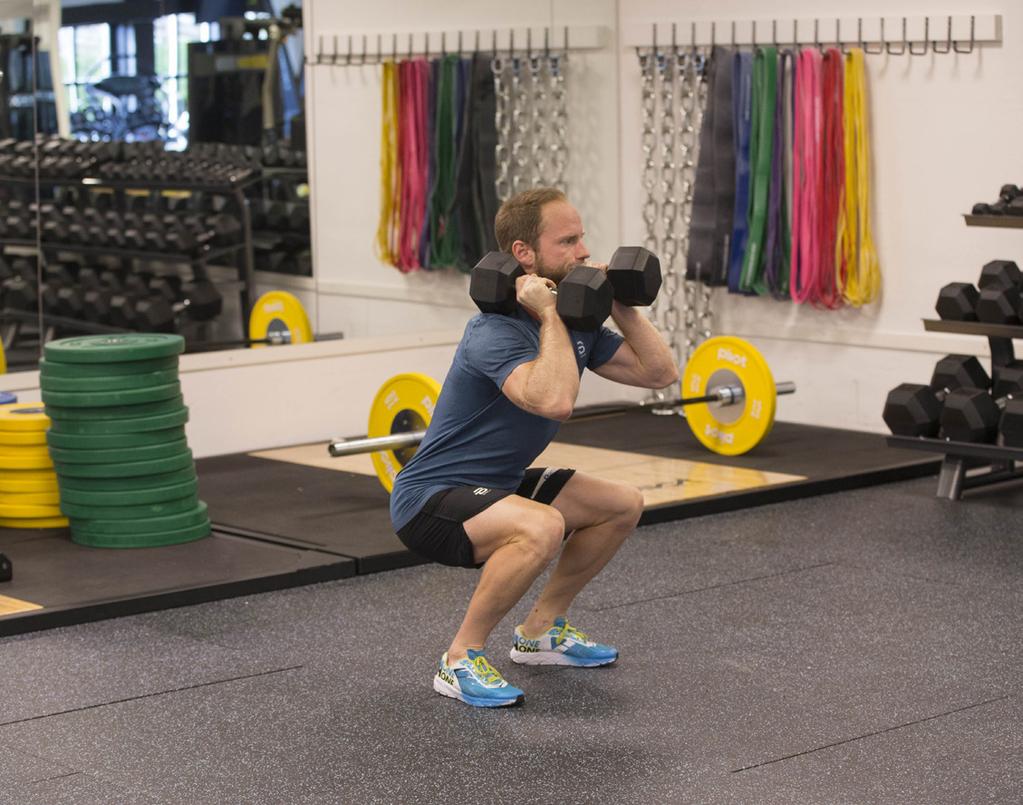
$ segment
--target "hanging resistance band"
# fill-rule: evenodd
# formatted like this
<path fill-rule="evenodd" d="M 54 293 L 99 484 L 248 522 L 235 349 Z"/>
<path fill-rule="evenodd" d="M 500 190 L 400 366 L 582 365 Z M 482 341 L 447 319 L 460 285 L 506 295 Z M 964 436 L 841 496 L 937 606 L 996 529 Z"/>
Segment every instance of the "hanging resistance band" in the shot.
<path fill-rule="evenodd" d="M 700 134 L 699 159 L 695 174 L 686 275 L 687 280 L 698 281 L 711 286 L 726 285 L 735 191 L 735 157 L 733 141 L 732 78 L 733 54 L 731 50 L 715 46 L 708 64 L 707 92 L 708 102 Z"/>
<path fill-rule="evenodd" d="M 743 261 L 739 287 L 742 292 L 766 293 L 766 285 L 763 280 L 764 239 L 766 234 L 767 202 L 770 186 L 773 149 L 774 114 L 777 78 L 777 52 L 774 47 L 757 49 L 754 59 L 752 85 L 752 116 L 750 146 L 751 172 L 747 220 L 748 224 L 748 238 Z"/>
<path fill-rule="evenodd" d="M 728 287 L 731 292 L 739 292 L 742 267 L 747 238 L 747 212 L 749 200 L 750 160 L 751 108 L 752 55 L 748 53 L 736 53 L 733 62 L 733 105 L 734 145 L 736 172 L 735 177 L 735 201 L 733 211 L 733 224 L 729 256 Z"/>
<path fill-rule="evenodd" d="M 771 171 L 771 184 L 768 197 L 768 210 L 766 226 L 764 278 L 768 292 L 778 299 L 789 298 L 789 274 L 791 255 L 791 226 L 789 214 L 790 173 L 786 168 L 786 161 L 791 155 L 791 119 L 792 89 L 794 55 L 791 50 L 783 50 L 779 57 L 777 89 L 773 119 L 774 138 Z"/>
<path fill-rule="evenodd" d="M 486 252 L 496 248 L 491 230 L 497 207 L 495 183 L 496 171 L 495 147 L 497 143 L 494 82 L 489 56 L 475 53 L 468 69 L 467 105 L 464 138 L 458 182 L 458 207 L 462 240 L 461 266 L 474 266 Z"/>
<path fill-rule="evenodd" d="M 792 264 L 790 282 L 790 296 L 796 303 L 804 303 L 811 298 L 819 266 L 818 223 L 818 210 L 821 178 L 819 161 L 821 144 L 821 56 L 815 48 L 808 48 L 799 53 L 794 92 L 792 249 Z"/>
<path fill-rule="evenodd" d="M 399 177 L 400 167 L 397 150 L 397 101 L 398 89 L 397 66 L 394 62 L 385 62 L 382 66 L 382 98 L 380 167 L 381 177 L 380 197 L 381 203 L 376 239 L 376 254 L 381 261 L 394 265 L 397 261 L 397 231 L 400 215 Z"/>
<path fill-rule="evenodd" d="M 823 61 L 822 100 L 823 134 L 821 214 L 819 220 L 819 233 L 820 259 L 813 302 L 829 309 L 836 309 L 842 305 L 841 291 L 836 281 L 836 236 L 844 182 L 843 123 L 842 105 L 843 93 L 843 57 L 838 49 L 828 49 Z"/>
<path fill-rule="evenodd" d="M 402 62 L 399 68 L 399 151 L 401 163 L 401 219 L 398 252 L 398 267 L 405 272 L 421 268 L 419 256 L 420 236 L 425 215 L 428 186 L 428 155 L 426 137 L 429 65 L 422 59 Z"/>
<path fill-rule="evenodd" d="M 869 152 L 866 101 L 866 79 L 863 50 L 853 49 L 846 58 L 844 87 L 845 167 L 844 194 L 838 232 L 837 259 L 845 277 L 844 298 L 850 304 L 858 307 L 875 301 L 880 293 L 881 277 L 877 254 L 873 243 L 869 217 Z"/>
<path fill-rule="evenodd" d="M 457 218 L 451 215 L 457 191 L 457 134 L 459 107 L 457 103 L 459 56 L 450 55 L 437 62 L 438 83 L 435 91 L 434 162 L 433 184 L 429 210 L 429 223 L 430 241 L 428 245 L 430 264 L 433 268 L 454 266 L 458 261 L 459 245 Z"/>

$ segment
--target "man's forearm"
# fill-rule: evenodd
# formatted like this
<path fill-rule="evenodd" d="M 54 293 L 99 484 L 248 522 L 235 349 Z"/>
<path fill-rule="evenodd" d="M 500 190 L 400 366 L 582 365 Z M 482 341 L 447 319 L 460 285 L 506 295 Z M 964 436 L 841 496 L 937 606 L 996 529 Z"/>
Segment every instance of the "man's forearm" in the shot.
<path fill-rule="evenodd" d="M 539 409 L 553 408 L 555 413 L 561 412 L 567 417 L 575 403 L 579 388 L 579 373 L 574 351 L 566 327 L 555 312 L 541 318 L 539 354 L 532 366 L 526 389 L 526 397 L 532 408 Z"/>
<path fill-rule="evenodd" d="M 663 379 L 665 386 L 672 384 L 678 379 L 678 368 L 675 363 L 674 355 L 662 336 L 648 318 L 642 314 L 638 308 L 623 305 L 615 301 L 612 310 L 612 317 L 625 339 L 640 361 L 646 374 L 650 377 Z"/>

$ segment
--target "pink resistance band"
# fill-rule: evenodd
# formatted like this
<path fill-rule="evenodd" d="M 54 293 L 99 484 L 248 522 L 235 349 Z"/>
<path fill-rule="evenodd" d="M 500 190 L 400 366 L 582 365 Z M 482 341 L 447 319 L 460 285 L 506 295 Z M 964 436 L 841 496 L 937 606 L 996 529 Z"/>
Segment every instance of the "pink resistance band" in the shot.
<path fill-rule="evenodd" d="M 812 299 L 815 279 L 819 272 L 820 250 L 818 240 L 819 227 L 818 220 L 822 176 L 820 166 L 821 136 L 821 57 L 817 49 L 807 48 L 798 55 L 794 95 L 792 244 L 790 294 L 795 303 L 803 303 Z"/>
<path fill-rule="evenodd" d="M 398 150 L 401 167 L 401 213 L 396 266 L 405 272 L 421 268 L 418 256 L 419 239 L 426 208 L 428 174 L 427 131 L 426 112 L 429 66 L 425 60 L 403 61 L 399 66 Z"/>

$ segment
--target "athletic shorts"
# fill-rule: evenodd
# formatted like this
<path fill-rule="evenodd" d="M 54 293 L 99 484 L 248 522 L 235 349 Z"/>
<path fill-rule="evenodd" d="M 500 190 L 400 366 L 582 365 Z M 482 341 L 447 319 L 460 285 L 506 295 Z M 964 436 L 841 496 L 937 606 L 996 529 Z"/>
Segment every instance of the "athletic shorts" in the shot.
<path fill-rule="evenodd" d="M 527 470 L 518 489 L 513 492 L 483 487 L 454 487 L 442 490 L 432 495 L 422 509 L 396 533 L 399 539 L 413 552 L 427 559 L 446 565 L 476 568 L 483 566 L 475 562 L 473 546 L 463 526 L 465 522 L 507 496 L 515 494 L 547 505 L 551 504 L 574 473 L 575 469 L 543 468 L 532 468 Z"/>

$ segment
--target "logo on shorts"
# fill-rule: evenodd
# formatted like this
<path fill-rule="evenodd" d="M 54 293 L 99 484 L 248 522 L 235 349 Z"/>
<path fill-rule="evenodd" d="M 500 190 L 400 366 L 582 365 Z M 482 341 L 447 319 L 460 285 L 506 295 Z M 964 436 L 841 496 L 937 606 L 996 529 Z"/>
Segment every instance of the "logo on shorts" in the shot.
<path fill-rule="evenodd" d="M 577 351 L 580 356 L 584 356 L 586 351 L 585 343 L 581 340 L 577 342 L 576 347 Z"/>
<path fill-rule="evenodd" d="M 489 488 L 479 487 L 472 491 L 474 495 L 480 496 L 488 494 L 491 490 Z"/>

